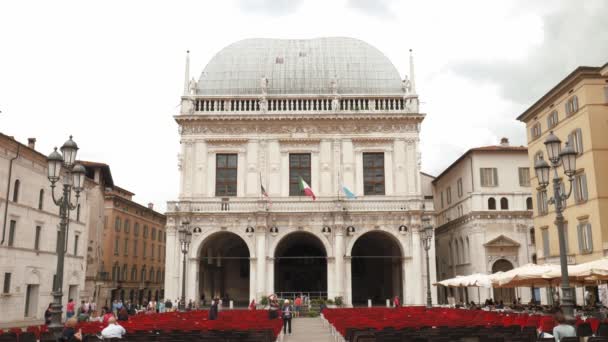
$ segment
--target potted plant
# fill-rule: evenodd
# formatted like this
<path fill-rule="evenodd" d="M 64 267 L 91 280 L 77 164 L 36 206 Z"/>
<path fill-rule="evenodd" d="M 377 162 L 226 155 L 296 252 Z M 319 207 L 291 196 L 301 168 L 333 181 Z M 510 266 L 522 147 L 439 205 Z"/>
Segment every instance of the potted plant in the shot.
<path fill-rule="evenodd" d="M 342 307 L 343 305 L 343 298 L 342 296 L 338 296 L 336 297 L 335 297 L 334 301 L 336 306 L 338 307 Z"/>

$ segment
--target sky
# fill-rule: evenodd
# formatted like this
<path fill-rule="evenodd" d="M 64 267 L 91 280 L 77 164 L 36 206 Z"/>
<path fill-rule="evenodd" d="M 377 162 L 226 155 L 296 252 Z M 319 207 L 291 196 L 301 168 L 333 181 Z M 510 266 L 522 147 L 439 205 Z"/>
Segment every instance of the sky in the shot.
<path fill-rule="evenodd" d="M 436 176 L 469 148 L 497 144 L 501 137 L 508 137 L 512 145 L 526 145 L 525 127 L 515 118 L 579 65 L 600 66 L 608 62 L 608 1 L 598 0 L 478 1 L 316 0 L 128 1 L 50 1 L 9 0 L 0 2 L 0 132 L 26 143 L 28 137 L 37 137 L 36 149 L 45 154 L 51 153 L 53 146 L 61 146 L 71 133 L 80 148 L 79 159 L 109 163 L 116 184 L 135 193 L 134 200 L 144 205 L 151 201 L 162 211 L 167 201 L 177 199 L 178 185 L 177 154 L 179 150 L 179 134 L 173 116 L 177 113 L 184 82 L 185 51 L 191 50 L 191 74 L 197 78 L 208 61 L 225 46 L 245 38 L 284 38 L 301 39 L 332 36 L 348 36 L 366 41 L 384 53 L 404 76 L 408 71 L 408 49 L 414 49 L 417 87 L 425 117 L 421 134 L 422 170 Z"/>

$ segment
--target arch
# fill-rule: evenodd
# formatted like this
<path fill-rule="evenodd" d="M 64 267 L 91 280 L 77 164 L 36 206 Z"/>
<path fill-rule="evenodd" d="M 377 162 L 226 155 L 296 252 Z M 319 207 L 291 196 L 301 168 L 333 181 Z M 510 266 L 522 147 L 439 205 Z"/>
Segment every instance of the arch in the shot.
<path fill-rule="evenodd" d="M 19 198 L 20 186 L 20 180 L 18 179 L 16 179 L 14 183 L 13 192 L 13 196 L 12 201 L 14 202 L 18 202 Z"/>
<path fill-rule="evenodd" d="M 500 204 L 501 210 L 508 210 L 509 208 L 508 199 L 506 197 L 502 197 L 500 200 Z"/>
<path fill-rule="evenodd" d="M 495 210 L 496 208 L 496 200 L 492 197 L 491 196 L 488 200 L 488 209 L 491 210 Z"/>
<path fill-rule="evenodd" d="M 533 210 L 533 202 L 531 197 L 527 197 L 529 198 L 526 198 L 526 209 L 529 210 Z"/>
<path fill-rule="evenodd" d="M 226 301 L 233 300 L 236 305 L 245 306 L 249 299 L 251 253 L 248 241 L 239 234 L 225 230 L 216 230 L 198 237 L 198 244 L 195 250 L 198 264 L 197 271 L 190 275 L 189 281 L 196 282 L 192 285 L 195 289 L 194 298 L 187 299 L 197 300 L 203 298 L 210 299 L 216 297 L 222 298 Z M 159 268 L 158 279 L 161 274 Z"/>
<path fill-rule="evenodd" d="M 233 231 L 223 230 L 219 228 L 213 228 L 201 234 L 195 234 L 191 243 L 191 247 L 189 250 L 189 258 L 198 258 L 201 253 L 204 244 L 211 238 L 217 234 L 226 233 L 233 234 L 238 237 L 242 239 L 245 243 L 248 249 L 249 254 L 251 257 L 255 256 L 255 249 L 253 245 L 253 239 L 249 238 L 243 234 L 243 235 Z"/>
<path fill-rule="evenodd" d="M 268 255 L 273 257 L 276 253 L 276 248 L 280 245 L 282 241 L 290 235 L 296 233 L 302 233 L 309 234 L 315 237 L 323 244 L 327 257 L 333 256 L 333 249 L 327 238 L 328 237 L 323 236 L 322 234 L 306 230 L 289 230 L 279 229 L 279 233 L 276 238 L 274 243 L 272 243 L 269 249 Z"/>
<path fill-rule="evenodd" d="M 319 238 L 317 235 L 307 231 L 292 231 L 280 239 L 276 244 L 272 255 L 275 261 L 275 269 L 274 284 L 275 292 L 279 293 L 283 293 L 288 296 L 301 292 L 308 293 L 312 296 L 327 296 L 327 251 L 323 243 L 323 239 Z"/>
<path fill-rule="evenodd" d="M 494 296 L 494 302 L 512 303 L 515 298 L 515 288 L 493 288 Z M 513 264 L 509 261 L 501 258 L 495 261 L 492 266 L 492 273 L 501 272 L 505 272 L 510 270 L 514 268 Z"/>
<path fill-rule="evenodd" d="M 403 293 L 402 260 L 403 255 L 401 245 L 398 240 L 391 234 L 385 231 L 379 230 L 373 230 L 361 235 L 356 241 L 353 247 L 351 256 L 352 300 L 353 304 L 361 304 L 366 303 L 369 298 L 375 304 L 383 304 L 386 299 L 393 298 L 399 296 Z M 384 284 L 378 287 L 377 284 Z"/>
<path fill-rule="evenodd" d="M 401 242 L 399 235 L 392 231 L 384 228 L 380 229 L 368 229 L 361 232 L 361 234 L 350 240 L 347 246 L 345 256 L 350 257 L 353 248 L 358 239 L 364 235 L 371 232 L 380 232 L 391 238 L 391 240 L 395 242 L 399 248 L 400 255 L 405 255 L 406 253 Z M 400 235 L 403 236 L 405 235 Z"/>

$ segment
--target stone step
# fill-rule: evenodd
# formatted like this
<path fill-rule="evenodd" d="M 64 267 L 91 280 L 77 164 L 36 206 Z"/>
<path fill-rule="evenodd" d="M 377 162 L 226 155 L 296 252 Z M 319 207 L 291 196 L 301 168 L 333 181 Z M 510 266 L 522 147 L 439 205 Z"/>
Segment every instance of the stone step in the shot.
<path fill-rule="evenodd" d="M 335 342 L 334 338 L 329 331 L 329 327 L 325 326 L 320 318 L 301 318 L 292 319 L 292 335 L 285 335 L 283 339 L 284 342 Z"/>

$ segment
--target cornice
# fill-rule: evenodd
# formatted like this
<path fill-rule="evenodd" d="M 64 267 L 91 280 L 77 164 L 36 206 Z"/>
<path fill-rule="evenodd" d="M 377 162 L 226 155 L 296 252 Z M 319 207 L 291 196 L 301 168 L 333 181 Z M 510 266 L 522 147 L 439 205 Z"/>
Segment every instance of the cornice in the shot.
<path fill-rule="evenodd" d="M 323 121 L 372 120 L 377 121 L 378 119 L 406 121 L 422 121 L 427 114 L 421 113 L 367 113 L 363 114 L 359 113 L 313 113 L 303 114 L 257 114 L 232 114 L 228 113 L 216 114 L 188 115 L 175 115 L 174 118 L 178 124 L 190 122 L 213 121 L 311 121 L 318 120 Z"/>

